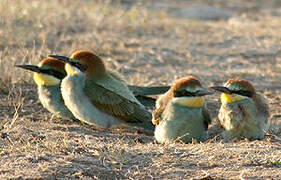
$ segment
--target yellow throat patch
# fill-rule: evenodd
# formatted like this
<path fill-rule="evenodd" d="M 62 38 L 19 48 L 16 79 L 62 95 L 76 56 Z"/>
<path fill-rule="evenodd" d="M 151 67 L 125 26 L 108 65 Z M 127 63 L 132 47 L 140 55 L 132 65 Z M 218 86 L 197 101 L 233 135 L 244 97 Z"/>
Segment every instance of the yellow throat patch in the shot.
<path fill-rule="evenodd" d="M 67 63 L 65 65 L 65 70 L 67 73 L 67 75 L 71 76 L 79 73 L 80 71 L 78 68 L 74 67 Z"/>
<path fill-rule="evenodd" d="M 220 99 L 221 97 L 221 102 L 222 104 L 226 104 L 233 103 L 244 99 L 246 98 L 240 95 L 234 94 L 230 94 L 222 93 Z"/>
<path fill-rule="evenodd" d="M 60 80 L 52 76 L 44 74 L 36 73 L 34 73 L 33 78 L 36 84 L 39 86 L 39 85 L 44 86 L 54 86 L 59 84 L 60 82 Z"/>
<path fill-rule="evenodd" d="M 177 104 L 181 106 L 185 106 L 193 108 L 199 108 L 203 106 L 204 102 L 204 98 L 202 97 L 180 97 L 176 98 L 172 98 L 174 99 L 172 101 L 176 104 Z"/>

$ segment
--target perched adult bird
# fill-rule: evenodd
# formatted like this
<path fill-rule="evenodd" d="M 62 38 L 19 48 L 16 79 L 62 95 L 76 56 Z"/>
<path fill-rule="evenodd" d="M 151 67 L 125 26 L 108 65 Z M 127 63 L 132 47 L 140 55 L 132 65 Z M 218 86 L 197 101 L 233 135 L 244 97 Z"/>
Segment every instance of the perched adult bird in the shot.
<path fill-rule="evenodd" d="M 208 126 L 211 122 L 211 119 L 208 110 L 206 109 L 204 97 L 202 96 L 208 95 L 213 93 L 202 87 L 200 81 L 196 77 L 192 76 L 189 76 L 176 80 L 170 89 L 170 90 L 158 98 L 156 102 L 156 108 L 153 112 L 152 122 L 156 126 L 154 134 L 156 141 L 160 143 L 167 143 L 179 140 L 186 143 L 191 142 L 193 138 L 202 141 L 207 139 L 207 130 Z"/>
<path fill-rule="evenodd" d="M 151 122 L 151 113 L 145 109 L 143 105 L 138 101 L 122 79 L 115 73 L 109 69 L 106 68 L 101 58 L 89 51 L 81 50 L 72 54 L 70 58 L 64 56 L 50 55 L 50 56 L 58 59 L 66 63 L 65 68 L 67 75 L 63 80 L 61 86 L 61 90 L 64 101 L 66 105 L 71 111 L 77 119 L 101 128 L 111 128 L 130 125 L 132 126 L 139 127 L 144 130 L 153 132 L 154 128 Z"/>
<path fill-rule="evenodd" d="M 39 66 L 29 65 L 14 65 L 17 67 L 32 71 L 34 72 L 33 78 L 34 80 L 37 85 L 37 90 L 40 102 L 48 111 L 57 115 L 63 118 L 66 118 L 75 119 L 73 115 L 64 104 L 61 93 L 60 89 L 60 85 L 62 80 L 66 75 L 66 71 L 64 69 L 65 63 L 54 58 L 49 57 L 42 60 L 38 65 Z"/>
<path fill-rule="evenodd" d="M 265 99 L 262 95 L 257 93 L 252 85 L 249 81 L 235 78 L 236 79 L 230 79 L 222 86 L 215 86 L 210 88 L 222 92 L 220 99 L 222 104 L 219 111 L 218 117 L 219 123 L 223 126 L 225 130 L 224 135 L 225 140 L 230 140 L 234 138 L 262 139 L 268 129 L 267 119 L 269 115 L 268 106 Z"/>

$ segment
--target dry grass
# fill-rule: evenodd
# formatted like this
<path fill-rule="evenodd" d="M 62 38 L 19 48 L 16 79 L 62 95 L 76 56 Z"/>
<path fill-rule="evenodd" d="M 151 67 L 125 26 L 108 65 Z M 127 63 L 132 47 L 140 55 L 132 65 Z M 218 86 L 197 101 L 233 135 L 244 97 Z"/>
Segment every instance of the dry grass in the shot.
<path fill-rule="evenodd" d="M 212 1 L 191 1 L 187 4 L 204 4 L 235 9 L 238 15 L 228 20 L 212 21 L 189 20 L 172 16 L 164 10 L 150 7 L 156 6 L 158 1 L 151 1 L 119 3 L 107 1 L 76 1 L 71 4 L 67 0 L 41 1 L 19 1 L 3 0 L 0 4 L 0 155 L 0 178 L 54 178 L 145 179 L 155 178 L 180 179 L 200 178 L 237 179 L 245 177 L 256 179 L 281 179 L 281 132 L 280 128 L 281 120 L 281 45 L 281 17 L 268 13 L 281 7 L 278 1 L 263 2 L 259 1 L 220 2 L 216 4 Z M 117 133 L 106 131 L 100 131 L 86 125 L 56 118 L 42 108 L 37 98 L 35 86 L 31 79 L 31 74 L 14 68 L 14 64 L 36 64 L 44 57 L 52 53 L 67 55 L 78 49 L 86 48 L 97 52 L 106 62 L 107 66 L 116 69 L 125 76 L 130 84 L 148 85 L 155 84 L 169 84 L 178 77 L 193 74 L 199 77 L 205 86 L 220 84 L 230 77 L 237 76 L 248 79 L 254 84 L 258 91 L 266 96 L 270 104 L 272 130 L 264 140 L 250 142 L 246 140 L 238 142 L 222 143 L 219 132 L 223 131 L 218 127 L 215 117 L 219 107 L 217 94 L 208 98 L 208 106 L 212 111 L 213 123 L 210 129 L 211 140 L 200 144 L 184 144 L 160 145 L 155 143 L 152 137 L 142 135 Z M 172 2 L 162 1 L 165 7 L 181 8 L 187 6 L 185 1 L 177 0 Z"/>

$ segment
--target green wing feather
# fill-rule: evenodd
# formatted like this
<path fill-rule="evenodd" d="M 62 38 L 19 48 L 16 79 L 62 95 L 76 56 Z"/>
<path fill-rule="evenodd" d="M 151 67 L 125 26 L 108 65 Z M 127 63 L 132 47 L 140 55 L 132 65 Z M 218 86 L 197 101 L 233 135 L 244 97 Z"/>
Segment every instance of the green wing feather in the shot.
<path fill-rule="evenodd" d="M 128 93 L 123 96 L 118 92 L 106 87 L 106 83 L 105 85 L 103 85 L 92 80 L 87 80 L 87 82 L 84 90 L 86 95 L 90 98 L 93 104 L 102 111 L 103 111 L 116 117 L 119 119 L 129 123 L 138 123 L 149 122 L 151 118 L 151 113 L 148 111 L 141 105 L 136 101 L 138 100 L 131 100 L 135 98 L 130 97 L 128 98 L 125 96 L 129 96 Z M 127 88 L 124 84 L 124 88 L 123 91 Z"/>
<path fill-rule="evenodd" d="M 257 107 L 262 116 L 265 116 L 266 118 L 266 122 L 267 124 L 267 120 L 270 114 L 269 109 L 269 107 L 266 99 L 262 94 L 258 93 L 257 94 L 258 101 L 259 103 Z"/>
<path fill-rule="evenodd" d="M 202 109 L 202 112 L 204 120 L 205 129 L 207 130 L 209 125 L 210 123 L 211 125 L 211 119 L 210 114 L 206 106 L 204 105 Z"/>

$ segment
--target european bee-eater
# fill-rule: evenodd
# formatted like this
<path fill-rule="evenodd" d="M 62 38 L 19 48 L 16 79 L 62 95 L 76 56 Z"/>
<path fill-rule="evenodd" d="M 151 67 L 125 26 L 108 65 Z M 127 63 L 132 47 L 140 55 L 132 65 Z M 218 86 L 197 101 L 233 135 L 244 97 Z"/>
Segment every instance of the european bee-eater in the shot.
<path fill-rule="evenodd" d="M 153 131 L 154 128 L 151 122 L 151 113 L 145 109 L 143 105 L 138 101 L 123 80 L 120 79 L 116 73 L 105 67 L 102 59 L 90 51 L 80 50 L 72 54 L 70 58 L 64 56 L 50 55 L 50 56 L 58 59 L 66 63 L 65 68 L 67 75 L 62 81 L 61 88 L 62 95 L 66 105 L 71 111 L 77 119 L 101 128 L 107 128 L 125 125 L 131 125 L 140 127 L 144 130 Z"/>
<path fill-rule="evenodd" d="M 193 138 L 202 141 L 207 139 L 207 130 L 208 126 L 211 122 L 211 119 L 208 110 L 206 109 L 204 97 L 202 97 L 206 95 L 213 94 L 211 92 L 202 87 L 200 81 L 196 77 L 192 76 L 188 76 L 178 80 L 174 82 L 170 90 L 158 98 L 156 102 L 156 108 L 153 112 L 153 116 L 152 123 L 156 126 L 154 134 L 156 141 L 160 143 L 167 143 L 179 140 L 186 143 L 191 142 Z"/>
<path fill-rule="evenodd" d="M 218 115 L 218 119 L 220 123 L 225 129 L 224 136 L 225 140 L 230 140 L 234 138 L 262 139 L 268 129 L 267 119 L 269 115 L 268 106 L 265 99 L 262 95 L 257 93 L 252 85 L 249 81 L 235 78 L 236 79 L 230 79 L 222 86 L 217 86 L 211 87 L 218 91 L 222 92 L 220 99 L 222 104 Z"/>
<path fill-rule="evenodd" d="M 61 61 L 54 58 L 48 57 L 50 58 L 43 59 L 37 66 L 31 65 L 16 65 L 16 66 L 24 69 L 29 70 L 34 72 L 33 78 L 36 84 L 37 84 L 38 92 L 39 99 L 42 105 L 50 112 L 58 115 L 63 118 L 68 118 L 75 119 L 71 112 L 67 108 L 64 104 L 64 102 L 61 95 L 60 86 L 62 79 L 66 76 L 66 72 L 64 68 L 65 67 L 65 63 Z M 141 103 L 146 106 L 153 106 L 155 99 L 146 96 L 149 95 L 153 95 L 165 93 L 169 88 L 169 86 L 153 86 L 147 87 L 130 85 L 129 87 L 133 92 L 137 99 L 141 100 Z"/>
<path fill-rule="evenodd" d="M 16 65 L 16 67 L 18 67 L 29 70 L 34 72 L 33 78 L 35 82 L 37 85 L 37 90 L 40 102 L 48 111 L 57 115 L 63 118 L 68 118 L 75 119 L 72 113 L 68 109 L 65 105 L 61 95 L 60 86 L 62 79 L 66 76 L 66 72 L 64 69 L 65 63 L 54 58 L 49 57 L 41 61 L 38 66 L 30 65 Z"/>

